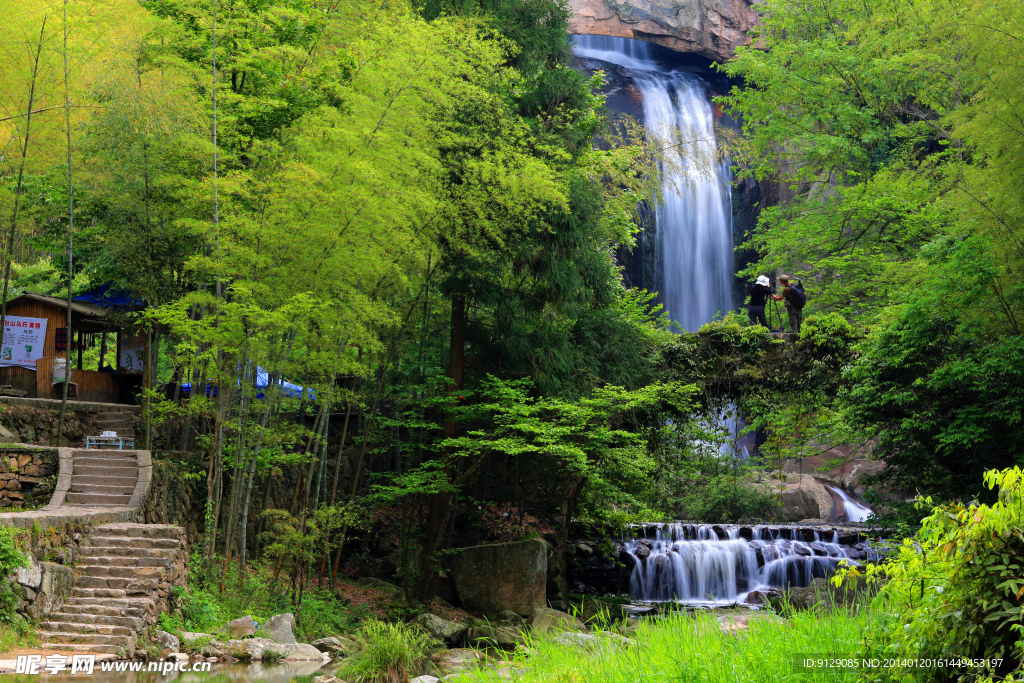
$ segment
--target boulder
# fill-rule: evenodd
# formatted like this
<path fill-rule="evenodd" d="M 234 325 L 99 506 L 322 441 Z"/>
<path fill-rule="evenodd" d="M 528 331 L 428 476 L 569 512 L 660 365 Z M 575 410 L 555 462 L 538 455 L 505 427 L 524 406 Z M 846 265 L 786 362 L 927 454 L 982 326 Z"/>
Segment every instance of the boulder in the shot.
<path fill-rule="evenodd" d="M 153 633 L 153 640 L 163 648 L 176 652 L 180 649 L 181 644 L 179 638 L 168 632 L 161 630 L 155 630 Z"/>
<path fill-rule="evenodd" d="M 540 633 L 546 633 L 552 631 L 586 631 L 586 626 L 575 617 L 560 611 L 548 608 L 536 608 L 531 615 L 530 624 L 533 630 Z"/>
<path fill-rule="evenodd" d="M 465 624 L 449 621 L 430 613 L 424 613 L 417 616 L 412 622 L 417 625 L 432 636 L 450 645 L 460 643 L 467 628 Z"/>
<path fill-rule="evenodd" d="M 288 651 L 282 661 L 290 662 L 295 661 L 322 661 L 326 658 L 330 657 L 311 644 L 296 643 L 288 646 Z"/>
<path fill-rule="evenodd" d="M 494 614 L 507 610 L 526 616 L 546 604 L 546 589 L 548 570 L 548 546 L 542 539 L 531 539 L 519 542 L 477 546 L 456 550 L 450 558 L 450 573 L 463 608 L 472 611 Z"/>
<path fill-rule="evenodd" d="M 851 606 L 865 595 L 870 596 L 876 595 L 878 588 L 877 584 L 869 585 L 864 577 L 859 577 L 856 582 L 847 582 L 841 587 L 834 586 L 829 579 L 821 578 L 815 578 L 809 586 L 800 588 L 791 588 L 788 593 L 788 600 L 794 609 L 809 609 L 817 607 L 827 610 L 837 606 Z"/>
<path fill-rule="evenodd" d="M 518 614 L 508 610 L 506 610 L 499 613 L 495 623 L 500 626 L 521 630 L 526 627 L 526 622 L 524 618 Z"/>
<path fill-rule="evenodd" d="M 262 636 L 278 643 L 285 644 L 295 644 L 297 641 L 293 633 L 294 617 L 293 613 L 286 613 L 273 616 L 262 625 L 258 632 Z"/>
<path fill-rule="evenodd" d="M 344 657 L 349 655 L 353 648 L 351 641 L 347 639 L 339 637 L 327 637 L 313 641 L 311 644 L 323 653 L 328 653 L 336 657 Z"/>
<path fill-rule="evenodd" d="M 554 642 L 566 646 L 573 646 L 591 652 L 610 646 L 627 646 L 633 643 L 630 639 L 615 633 L 604 631 L 595 633 L 565 632 L 556 636 Z"/>
<path fill-rule="evenodd" d="M 749 592 L 744 600 L 745 604 L 758 605 L 768 604 L 773 600 L 781 599 L 784 595 L 783 591 L 779 588 L 769 587 Z"/>
<path fill-rule="evenodd" d="M 485 661 L 485 654 L 476 650 L 467 648 L 456 648 L 443 651 L 436 659 L 436 663 L 440 670 L 445 674 L 476 669 L 480 667 Z"/>
<path fill-rule="evenodd" d="M 173 662 L 188 662 L 190 659 L 190 655 L 186 653 L 180 652 L 172 652 L 167 655 L 166 659 Z"/>
<path fill-rule="evenodd" d="M 42 573 L 40 566 L 33 558 L 27 567 L 17 567 L 15 574 L 15 578 L 18 584 L 34 589 L 40 588 Z"/>
<path fill-rule="evenodd" d="M 411 678 L 409 683 L 443 683 L 441 679 L 437 677 L 428 675 L 422 675 L 412 679 Z"/>
<path fill-rule="evenodd" d="M 337 683 L 338 680 L 336 676 L 330 675 L 319 675 L 321 676 L 316 676 L 312 679 L 312 683 Z"/>
<path fill-rule="evenodd" d="M 800 487 L 791 487 L 782 491 L 780 498 L 782 505 L 781 515 L 784 521 L 791 522 L 796 522 L 806 519 L 818 518 L 821 514 L 817 499 L 808 489 Z"/>
<path fill-rule="evenodd" d="M 588 623 L 604 621 L 609 623 L 621 620 L 628 617 L 629 613 L 621 604 L 608 602 L 591 598 L 585 598 L 580 609 L 580 614 L 583 621 Z"/>
<path fill-rule="evenodd" d="M 40 580 L 34 591 L 26 585 L 21 586 L 27 597 L 30 591 L 34 593 L 27 611 L 30 617 L 37 620 L 41 620 L 64 603 L 65 599 L 72 596 L 75 581 L 74 570 L 70 567 L 50 562 L 40 562 L 38 565 Z"/>
<path fill-rule="evenodd" d="M 260 637 L 254 637 L 241 640 L 230 640 L 224 646 L 225 653 L 237 659 L 242 660 L 261 661 L 266 654 L 276 659 L 282 659 L 288 656 L 292 646 L 279 643 L 268 638 Z M 322 656 L 318 650 L 318 656 Z"/>
<path fill-rule="evenodd" d="M 584 543 L 579 543 L 575 545 L 578 553 L 584 557 L 588 557 L 593 556 L 594 552 L 593 548 L 589 545 Z"/>
<path fill-rule="evenodd" d="M 251 615 L 248 615 L 228 622 L 221 631 L 230 639 L 239 639 L 248 636 L 255 635 L 258 629 L 255 621 Z"/>
<path fill-rule="evenodd" d="M 518 629 L 505 626 L 496 626 L 488 624 L 481 624 L 467 629 L 465 635 L 465 641 L 470 645 L 481 648 L 494 647 L 501 649 L 511 650 L 525 641 L 522 632 Z"/>
<path fill-rule="evenodd" d="M 0 443 L 17 443 L 19 439 L 16 434 L 0 424 Z M 6 390 L 8 391 L 7 395 L 13 395 L 9 392 L 12 390 Z"/>

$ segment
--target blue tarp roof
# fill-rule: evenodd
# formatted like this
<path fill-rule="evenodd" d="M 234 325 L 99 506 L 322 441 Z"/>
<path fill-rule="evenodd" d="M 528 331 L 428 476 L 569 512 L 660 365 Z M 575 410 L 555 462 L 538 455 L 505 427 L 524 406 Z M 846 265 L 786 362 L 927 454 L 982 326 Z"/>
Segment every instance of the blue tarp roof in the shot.
<path fill-rule="evenodd" d="M 135 309 L 142 308 L 146 305 L 144 301 L 135 299 L 123 291 L 113 290 L 109 284 L 104 284 L 72 299 L 76 301 L 82 301 L 105 308 L 128 309 Z"/>

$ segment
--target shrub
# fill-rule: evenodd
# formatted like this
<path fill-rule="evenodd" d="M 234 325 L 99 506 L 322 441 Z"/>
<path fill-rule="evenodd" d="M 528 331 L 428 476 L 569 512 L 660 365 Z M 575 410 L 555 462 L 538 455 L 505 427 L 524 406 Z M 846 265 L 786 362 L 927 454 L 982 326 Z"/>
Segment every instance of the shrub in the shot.
<path fill-rule="evenodd" d="M 295 628 L 296 636 L 303 642 L 310 642 L 325 635 L 352 631 L 365 610 L 351 609 L 327 589 L 314 589 L 306 592 L 303 596 L 301 610 Z"/>
<path fill-rule="evenodd" d="M 361 628 L 357 637 L 362 648 L 346 660 L 339 676 L 349 680 L 357 680 L 363 683 L 407 683 L 411 676 L 427 673 L 431 668 L 430 655 L 441 646 L 427 634 L 416 628 L 400 624 L 390 624 L 378 621 L 370 621 Z"/>
<path fill-rule="evenodd" d="M 984 477 L 987 487 L 999 489 L 997 502 L 992 505 L 954 503 L 933 508 L 932 514 L 924 519 L 916 538 L 906 539 L 888 563 L 867 567 L 868 581 L 887 580 L 872 606 L 889 618 L 891 626 L 870 630 L 865 641 L 877 658 L 897 661 L 918 658 L 971 658 L 1000 664 L 964 669 L 891 670 L 894 680 L 905 674 L 919 681 L 982 681 L 1019 671 L 1024 647 L 1024 483 L 1024 471 L 1017 467 L 1001 471 L 990 470 Z M 851 568 L 832 579 L 837 583 L 847 576 L 860 574 L 856 568 Z M 930 498 L 920 504 L 930 504 Z"/>

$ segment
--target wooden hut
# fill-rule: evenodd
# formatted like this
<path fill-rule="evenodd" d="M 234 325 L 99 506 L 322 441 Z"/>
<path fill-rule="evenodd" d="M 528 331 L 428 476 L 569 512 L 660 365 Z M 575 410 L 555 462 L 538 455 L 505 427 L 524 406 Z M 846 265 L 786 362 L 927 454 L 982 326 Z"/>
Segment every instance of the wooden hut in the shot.
<path fill-rule="evenodd" d="M 61 398 L 62 385 L 52 383 L 55 358 L 68 358 L 72 368 L 71 380 L 77 387 L 77 400 L 110 403 L 132 403 L 142 380 L 142 360 L 145 356 L 146 337 L 112 321 L 109 309 L 88 302 L 71 300 L 71 332 L 67 328 L 67 299 L 27 293 L 8 302 L 3 343 L 0 349 L 0 385 L 9 385 L 35 398 Z M 100 359 L 96 367 L 83 368 L 83 349 L 101 339 Z"/>

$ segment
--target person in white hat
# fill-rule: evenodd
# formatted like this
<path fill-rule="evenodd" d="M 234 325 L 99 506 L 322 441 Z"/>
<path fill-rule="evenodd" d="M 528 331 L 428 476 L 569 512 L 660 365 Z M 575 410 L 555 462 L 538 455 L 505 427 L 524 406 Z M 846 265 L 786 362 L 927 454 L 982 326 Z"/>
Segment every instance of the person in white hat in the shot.
<path fill-rule="evenodd" d="M 748 306 L 747 304 L 748 316 L 751 324 L 758 323 L 764 327 L 769 328 L 765 312 L 765 307 L 769 298 L 772 294 L 770 287 L 770 279 L 762 274 L 750 288 L 750 296 Z"/>

